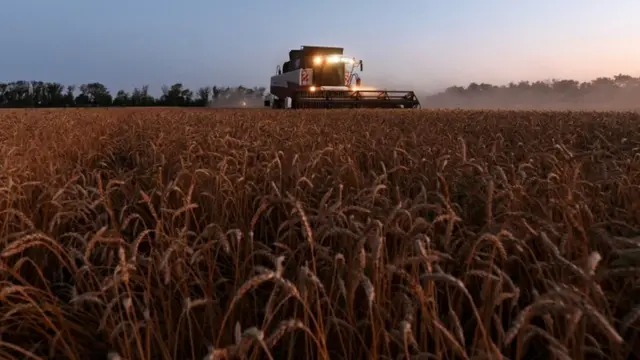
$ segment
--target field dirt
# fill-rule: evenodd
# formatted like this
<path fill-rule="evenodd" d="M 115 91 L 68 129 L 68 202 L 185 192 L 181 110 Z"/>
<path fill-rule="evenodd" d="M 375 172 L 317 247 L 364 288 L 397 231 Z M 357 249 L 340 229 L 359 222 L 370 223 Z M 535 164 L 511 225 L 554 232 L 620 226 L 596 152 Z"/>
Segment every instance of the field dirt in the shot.
<path fill-rule="evenodd" d="M 7 359 L 434 359 L 625 359 L 640 356 L 640 278 L 640 114 L 598 112 L 349 110 L 317 111 L 198 109 L 136 109 L 0 110 L 0 358 Z"/>

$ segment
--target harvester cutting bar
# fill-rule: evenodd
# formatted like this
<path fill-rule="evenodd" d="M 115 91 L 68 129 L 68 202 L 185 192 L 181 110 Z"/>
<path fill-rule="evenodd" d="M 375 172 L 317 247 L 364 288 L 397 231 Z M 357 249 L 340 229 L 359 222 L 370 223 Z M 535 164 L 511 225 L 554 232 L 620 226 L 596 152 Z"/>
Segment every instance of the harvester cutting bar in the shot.
<path fill-rule="evenodd" d="M 319 90 L 317 91 L 299 91 L 292 105 L 296 108 L 420 108 L 420 103 L 417 97 L 413 91 L 407 91 L 367 90 L 355 90 L 351 91 L 339 90 Z"/>

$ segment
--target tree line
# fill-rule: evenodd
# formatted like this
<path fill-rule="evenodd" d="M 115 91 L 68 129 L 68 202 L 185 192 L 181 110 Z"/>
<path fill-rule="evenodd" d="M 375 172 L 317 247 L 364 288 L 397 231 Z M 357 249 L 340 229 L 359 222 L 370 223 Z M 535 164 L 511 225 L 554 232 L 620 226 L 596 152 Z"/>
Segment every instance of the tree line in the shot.
<path fill-rule="evenodd" d="M 461 86 L 453 86 L 440 93 L 428 97 L 424 100 L 423 105 L 430 106 L 453 107 L 536 107 L 589 108 L 636 109 L 640 107 L 640 77 L 635 77 L 623 74 L 619 74 L 611 77 L 600 77 L 591 81 L 581 82 L 575 80 L 559 79 L 532 82 L 528 81 L 513 82 L 506 85 L 498 86 L 486 83 L 472 83 L 465 87 Z"/>
<path fill-rule="evenodd" d="M 51 107 L 116 106 L 206 106 L 217 101 L 250 98 L 262 97 L 266 89 L 262 87 L 256 87 L 250 88 L 242 86 L 234 87 L 208 86 L 198 88 L 195 92 L 181 83 L 177 83 L 170 86 L 162 86 L 162 95 L 158 97 L 151 96 L 148 85 L 135 88 L 130 92 L 120 89 L 113 95 L 104 84 L 97 82 L 78 85 L 65 85 L 55 82 L 33 81 L 15 81 L 13 82 L 0 82 L 0 107 Z"/>
<path fill-rule="evenodd" d="M 575 80 L 521 81 L 498 86 L 493 84 L 473 82 L 466 86 L 453 86 L 440 93 L 423 98 L 423 105 L 445 107 L 480 107 L 493 106 L 506 107 L 557 106 L 568 106 L 619 107 L 640 106 L 640 77 L 619 74 L 612 77 L 602 77 L 586 82 L 580 82 Z M 149 93 L 149 87 L 145 85 L 131 91 L 119 90 L 113 95 L 105 85 L 97 82 L 78 85 L 65 85 L 55 82 L 31 81 L 0 82 L 0 107 L 72 107 L 95 106 L 205 106 L 218 102 L 229 104 L 249 98 L 261 98 L 266 92 L 265 87 L 226 87 L 214 86 L 198 88 L 195 92 L 180 83 L 162 87 L 162 95 L 156 98 Z"/>

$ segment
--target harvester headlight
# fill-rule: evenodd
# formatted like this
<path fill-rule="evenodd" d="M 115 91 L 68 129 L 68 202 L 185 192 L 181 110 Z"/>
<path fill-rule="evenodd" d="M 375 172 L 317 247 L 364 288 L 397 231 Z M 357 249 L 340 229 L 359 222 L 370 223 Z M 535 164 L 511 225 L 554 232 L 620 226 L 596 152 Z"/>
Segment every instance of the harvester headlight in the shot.
<path fill-rule="evenodd" d="M 315 92 L 316 91 L 316 87 L 314 86 L 312 86 L 309 88 L 310 92 Z"/>
<path fill-rule="evenodd" d="M 318 65 L 322 63 L 322 59 L 323 60 L 321 56 L 315 56 L 313 60 L 314 64 Z"/>
<path fill-rule="evenodd" d="M 328 62 L 331 63 L 337 63 L 341 61 L 342 60 L 340 56 L 332 56 L 328 57 Z"/>

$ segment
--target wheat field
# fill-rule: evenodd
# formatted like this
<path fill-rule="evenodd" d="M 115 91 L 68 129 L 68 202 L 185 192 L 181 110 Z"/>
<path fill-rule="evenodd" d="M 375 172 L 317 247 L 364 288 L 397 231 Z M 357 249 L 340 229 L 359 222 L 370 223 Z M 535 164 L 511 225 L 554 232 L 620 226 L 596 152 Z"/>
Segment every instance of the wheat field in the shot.
<path fill-rule="evenodd" d="M 0 359 L 625 359 L 640 356 L 638 329 L 640 322 L 640 116 L 636 113 L 427 110 L 318 110 L 304 111 L 205 109 L 73 109 L 65 110 L 0 110 Z"/>

